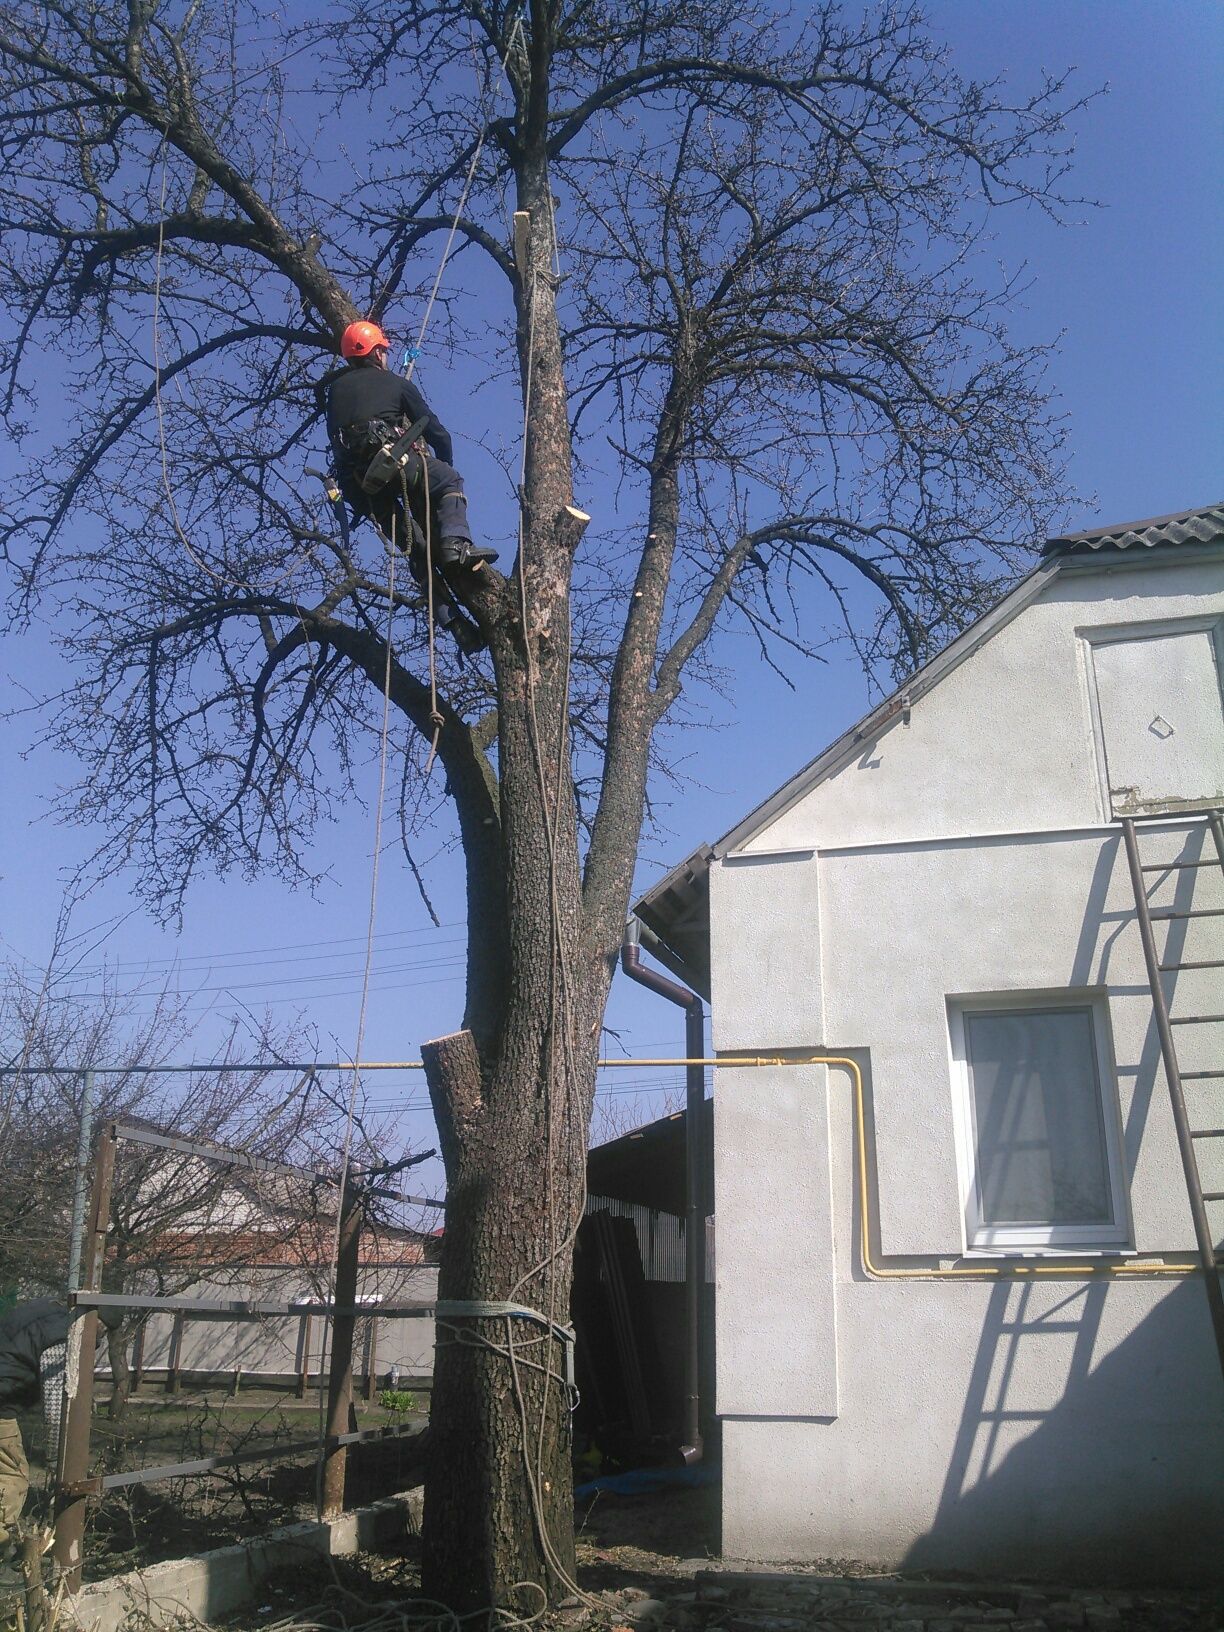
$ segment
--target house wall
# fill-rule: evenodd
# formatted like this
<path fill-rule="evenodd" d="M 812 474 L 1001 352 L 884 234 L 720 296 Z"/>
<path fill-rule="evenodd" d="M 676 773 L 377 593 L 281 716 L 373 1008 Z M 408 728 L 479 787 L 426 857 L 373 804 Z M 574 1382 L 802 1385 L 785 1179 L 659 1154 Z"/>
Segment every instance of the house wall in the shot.
<path fill-rule="evenodd" d="M 1165 566 L 1149 555 L 1134 566 L 1064 568 L 1035 600 L 913 705 L 908 725 L 898 715 L 876 738 L 864 740 L 846 765 L 803 797 L 745 845 L 746 854 L 764 854 L 795 846 L 888 843 L 963 834 L 1046 830 L 1108 821 L 1097 756 L 1087 644 L 1076 631 L 1161 620 L 1220 615 L 1224 592 L 1224 561 L 1204 549 L 1204 560 Z"/>
<path fill-rule="evenodd" d="M 723 1548 L 727 1555 L 772 1560 L 854 1556 L 889 1565 L 1201 1579 L 1224 1571 L 1217 1543 L 1224 1515 L 1224 1391 L 1198 1277 L 1016 1278 L 1008 1264 L 996 1279 L 865 1280 L 859 1266 L 849 1074 L 837 1069 L 778 1067 L 716 1071 L 717 1401 L 724 1432 Z M 1093 720 L 1089 656 L 1082 630 L 1224 612 L 1224 571 L 1218 557 L 1198 564 L 1063 572 L 1029 606 L 847 763 L 711 872 L 712 1021 L 717 1051 L 852 1053 L 867 1080 L 872 1239 L 888 1267 L 944 1269 L 967 1263 L 947 1006 L 949 996 L 1081 991 L 1105 999 L 1111 1040 L 1106 1099 L 1120 1136 L 1134 1250 L 1143 1254 L 1192 1253 L 1194 1242 L 1119 829 L 1109 825 Z M 1144 831 L 1145 861 L 1209 858 L 1203 826 L 1182 820 Z M 1201 919 L 1165 931 L 1170 958 L 1224 958 L 1224 919 Z M 1158 904 L 1224 903 L 1219 875 L 1207 868 L 1159 877 Z M 1180 1029 L 1183 1069 L 1224 1068 L 1224 1024 Z M 1220 1013 L 1218 969 L 1177 976 L 1174 1013 Z M 1195 1085 L 1195 1124 L 1224 1127 L 1224 1082 Z M 1224 1149 L 1201 1146 L 1206 1188 L 1224 1188 Z"/>

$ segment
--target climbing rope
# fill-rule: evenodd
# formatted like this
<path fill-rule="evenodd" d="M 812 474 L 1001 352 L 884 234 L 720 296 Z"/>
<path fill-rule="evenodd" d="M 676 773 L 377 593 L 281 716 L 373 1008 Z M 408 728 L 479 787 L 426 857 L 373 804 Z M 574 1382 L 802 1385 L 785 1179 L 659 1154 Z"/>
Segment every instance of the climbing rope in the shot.
<path fill-rule="evenodd" d="M 388 554 L 387 617 L 382 715 L 380 732 L 378 789 L 376 802 L 365 954 L 355 1046 L 352 1054 L 353 1068 L 347 1106 L 336 1216 L 325 1301 L 330 1311 L 324 1316 L 319 1369 L 319 1449 L 316 1478 L 318 1510 L 322 1513 L 323 1448 L 326 1432 L 325 1360 L 333 1327 L 344 1205 L 349 1173 L 356 1102 L 361 1080 L 360 1066 L 365 1033 L 373 958 L 387 772 L 393 647 L 392 628 L 395 609 L 395 576 L 396 572 L 395 519 L 392 515 L 392 548 Z"/>
<path fill-rule="evenodd" d="M 471 190 L 486 140 L 488 119 L 482 116 L 480 131 L 467 170 L 459 201 L 453 216 L 443 251 L 426 304 L 415 344 L 405 348 L 403 359 L 406 369 L 406 378 L 411 381 L 418 358 L 423 354 L 425 338 L 430 325 L 433 309 L 450 256 L 459 224 Z M 506 48 L 501 58 L 499 71 L 502 84 L 507 85 L 506 68 L 516 42 L 521 37 L 523 24 L 521 4 L 509 33 Z M 377 312 L 389 289 L 389 278 L 384 284 L 370 310 Z"/>
<path fill-rule="evenodd" d="M 547 851 L 550 930 L 549 989 L 557 1020 L 548 1029 L 544 1077 L 547 1139 L 546 1172 L 546 1256 L 521 1275 L 509 1297 L 517 1301 L 524 1286 L 538 1275 L 545 1275 L 548 1290 L 547 1331 L 545 1342 L 557 1331 L 555 1265 L 576 1237 L 586 1203 L 585 1170 L 579 1180 L 581 1194 L 576 1215 L 560 1233 L 555 1186 L 554 1092 L 557 1079 L 556 1036 L 561 1032 L 567 1119 L 572 1120 L 576 1069 L 573 1053 L 572 1021 L 573 1005 L 561 934 L 561 915 L 557 881 L 558 812 L 549 796 L 545 756 L 538 710 L 536 664 L 531 642 L 526 564 L 525 498 L 528 440 L 534 381 L 534 356 L 538 279 L 534 266 L 530 270 L 527 321 L 527 358 L 519 483 L 518 564 L 520 615 L 525 651 L 525 686 L 530 744 L 538 788 Z M 506 1320 L 506 1351 L 523 1439 L 523 1463 L 538 1537 L 547 1565 L 562 1585 L 589 1605 L 596 1603 L 572 1578 L 553 1545 L 546 1520 L 544 1468 L 550 1389 L 542 1388 L 533 1467 L 530 1447 L 531 1423 L 520 1368 L 524 1364 L 545 1371 L 545 1382 L 558 1376 L 552 1368 L 524 1358 L 510 1319 Z M 564 700 L 558 711 L 554 766 L 554 796 L 559 799 L 565 755 L 566 711 Z M 560 264 L 555 221 L 550 199 L 551 266 L 556 280 Z M 562 699 L 568 696 L 571 638 L 566 630 L 564 667 L 560 678 Z"/>
<path fill-rule="evenodd" d="M 523 1465 L 541 1551 L 553 1576 L 585 1601 L 594 1602 L 570 1576 L 549 1535 L 542 1485 L 551 1380 L 573 1387 L 568 1363 L 565 1376 L 521 1351 L 560 1338 L 572 1357 L 572 1346 L 556 1318 L 556 1263 L 575 1237 L 585 1204 L 585 1195 L 560 1238 L 553 1174 L 555 1153 L 553 1098 L 558 1069 L 555 1026 L 550 1028 L 546 1059 L 547 1223 L 545 1256 L 520 1277 L 506 1303 L 447 1307 L 452 1319 L 439 1321 L 459 1343 L 474 1343 L 508 1358 L 522 1430 Z M 572 1096 L 576 1078 L 571 1021 L 573 1006 L 563 946 L 557 877 L 558 813 L 551 799 L 537 701 L 536 663 L 530 640 L 524 505 L 533 374 L 538 278 L 532 268 L 528 301 L 528 339 L 519 491 L 518 560 L 520 610 L 526 655 L 526 696 L 532 756 L 539 789 L 547 855 L 550 921 L 550 994 L 560 1022 L 567 1101 Z M 340 1196 L 342 1204 L 348 1177 L 372 964 L 388 749 L 396 540 L 393 516 L 389 557 L 388 614 L 378 787 L 365 962 L 342 1155 Z M 181 523 L 170 480 L 161 391 L 160 306 L 167 171 L 163 139 L 162 193 L 154 297 L 154 381 L 163 482 L 174 530 L 192 562 L 226 587 L 252 587 L 216 571 L 196 553 Z M 410 381 L 423 350 L 441 284 L 482 154 L 488 130 L 483 125 L 474 148 L 414 345 L 405 349 L 406 377 Z M 425 492 L 425 550 L 432 741 L 425 774 L 432 768 L 444 719 L 438 709 L 432 547 L 426 455 L 421 453 Z M 521 1374 L 523 1366 L 545 1374 L 533 1464 L 529 1415 Z M 453 1324 L 453 1316 L 506 1318 L 505 1346 Z M 546 1314 L 519 1305 L 518 1295 L 524 1284 L 542 1273 L 547 1278 L 549 1307 Z M 329 1272 L 328 1302 L 333 1307 L 324 1324 L 324 1350 L 333 1318 L 341 1232 L 342 1205 L 338 1207 Z M 564 704 L 559 708 L 554 767 L 554 791 L 559 796 L 564 766 L 566 726 Z M 504 84 L 508 60 L 524 28 L 521 11 L 516 14 L 499 67 Z M 523 1342 L 514 1333 L 515 1317 L 532 1319 L 545 1328 L 542 1336 Z M 550 200 L 551 264 L 557 277 L 560 263 L 555 218 Z M 527 1618 L 516 1618 L 495 1607 L 501 1625 L 529 1625 L 543 1613 L 543 1607 Z M 320 1482 L 324 1433 L 323 1354 L 320 1358 Z M 570 656 L 567 631 L 561 696 L 568 694 Z M 468 1618 L 445 1613 L 452 1626 Z M 377 310 L 388 290 L 385 284 L 373 306 Z M 406 516 L 408 483 L 401 477 Z"/>
<path fill-rule="evenodd" d="M 433 728 L 430 750 L 423 775 L 428 778 L 436 756 L 441 732 L 445 722 L 438 705 L 436 654 L 436 637 L 432 548 L 432 517 L 429 496 L 429 477 L 428 456 L 423 445 L 417 450 L 421 465 L 424 498 L 423 503 L 426 591 L 428 630 L 428 659 L 430 694 L 430 722 Z M 408 486 L 406 476 L 401 472 L 401 482 L 405 518 L 410 514 L 408 507 Z"/>

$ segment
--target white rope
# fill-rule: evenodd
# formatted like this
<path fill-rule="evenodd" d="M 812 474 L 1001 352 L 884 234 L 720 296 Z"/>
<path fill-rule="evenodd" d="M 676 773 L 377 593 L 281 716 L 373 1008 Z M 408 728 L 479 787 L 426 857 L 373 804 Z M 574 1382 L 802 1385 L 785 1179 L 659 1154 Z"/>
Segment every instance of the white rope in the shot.
<path fill-rule="evenodd" d="M 386 776 L 392 654 L 391 628 L 394 611 L 394 585 L 396 546 L 396 526 L 393 512 L 389 558 L 388 617 L 382 726 L 380 737 L 380 769 L 366 949 L 352 1083 L 348 1103 L 340 1189 L 342 1203 L 348 1173 L 356 1098 L 360 1082 L 360 1063 L 366 1020 L 373 950 Z M 431 720 L 435 729 L 426 772 L 432 767 L 442 722 L 437 707 L 436 672 L 433 615 L 432 547 L 428 492 L 428 466 L 421 454 L 425 493 L 426 570 L 431 696 Z M 418 337 L 418 353 L 428 329 L 432 311 L 485 141 L 483 129 L 477 142 L 426 307 Z M 342 1207 L 338 1210 L 330 1271 L 330 1302 L 334 1305 L 341 1232 Z M 521 15 L 516 17 L 502 62 L 502 74 L 522 25 Z M 323 1413 L 323 1352 L 320 1356 L 320 1450 L 324 1434 Z M 411 379 L 416 359 L 411 357 L 406 379 Z M 325 1317 L 325 1340 L 332 1320 L 335 1314 Z M 319 1460 L 321 1482 L 322 1456 Z"/>
<path fill-rule="evenodd" d="M 436 757 L 441 731 L 445 722 L 438 706 L 433 562 L 432 557 L 432 524 L 429 491 L 429 475 L 428 456 L 423 446 L 418 449 L 422 472 L 425 555 L 428 634 L 428 658 L 430 693 L 430 721 L 433 731 L 429 754 L 424 771 L 424 777 L 428 778 Z M 402 489 L 406 517 L 408 512 L 407 483 L 403 482 Z"/>
<path fill-rule="evenodd" d="M 545 1073 L 547 1142 L 546 1179 L 547 1250 L 544 1258 L 523 1274 L 512 1288 L 511 1299 L 517 1299 L 523 1286 L 540 1273 L 546 1276 L 549 1308 L 546 1318 L 550 1335 L 557 1331 L 555 1264 L 576 1236 L 585 1207 L 585 1170 L 579 1180 L 582 1193 L 576 1215 L 558 1241 L 554 1167 L 553 1093 L 556 1076 L 556 1033 L 562 1032 L 567 1112 L 572 1111 L 571 1101 L 576 1075 L 571 1030 L 572 998 L 561 942 L 561 917 L 557 881 L 557 811 L 550 805 L 536 698 L 535 665 L 529 631 L 529 609 L 526 576 L 526 530 L 524 509 L 530 417 L 534 378 L 534 345 L 538 277 L 531 266 L 527 330 L 527 351 L 519 490 L 518 562 L 520 613 L 526 659 L 525 688 L 532 757 L 538 783 L 547 850 L 550 927 L 550 1000 L 557 1008 L 556 1022 L 549 1027 Z M 513 1321 L 506 1317 L 506 1350 L 523 1438 L 524 1470 L 544 1560 L 558 1580 L 590 1607 L 597 1603 L 569 1574 L 551 1541 L 544 1513 L 544 1452 L 551 1391 L 547 1380 L 557 1375 L 545 1365 L 533 1468 L 529 1446 L 530 1422 L 519 1366 L 528 1363 L 517 1353 Z M 569 683 L 570 641 L 567 629 L 556 745 L 555 790 L 560 793 L 566 735 L 566 701 Z M 554 280 L 559 272 L 559 252 L 550 190 L 549 214 Z"/>
<path fill-rule="evenodd" d="M 487 116 L 483 122 L 466 174 L 459 201 L 452 220 L 439 265 L 426 304 L 415 345 L 410 353 L 405 379 L 411 380 L 430 325 L 433 309 L 451 252 L 461 218 L 469 196 L 487 137 Z M 506 67 L 516 41 L 522 30 L 522 10 L 515 17 L 500 64 L 502 84 L 506 84 Z"/>
<path fill-rule="evenodd" d="M 361 1080 L 360 1064 L 364 1040 L 373 959 L 388 755 L 391 680 L 393 655 L 392 628 L 395 609 L 395 519 L 392 515 L 392 547 L 388 554 L 388 600 L 382 716 L 380 733 L 379 770 L 364 964 L 355 1047 L 352 1055 L 353 1071 L 347 1107 L 336 1218 L 326 1300 L 331 1309 L 324 1315 L 319 1367 L 319 1447 L 317 1483 L 317 1503 L 321 1517 L 322 1502 L 323 1448 L 326 1431 L 324 1381 L 330 1370 L 324 1364 L 334 1320 L 341 1234 L 350 1162 L 356 1102 Z"/>

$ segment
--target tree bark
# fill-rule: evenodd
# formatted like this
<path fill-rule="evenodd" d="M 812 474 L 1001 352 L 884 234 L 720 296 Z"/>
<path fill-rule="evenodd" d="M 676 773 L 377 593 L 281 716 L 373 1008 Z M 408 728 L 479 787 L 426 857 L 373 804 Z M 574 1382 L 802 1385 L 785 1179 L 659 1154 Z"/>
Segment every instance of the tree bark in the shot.
<path fill-rule="evenodd" d="M 423 1590 L 463 1613 L 500 1604 L 537 1610 L 540 1588 L 551 1599 L 572 1591 L 575 1571 L 569 1409 L 564 1346 L 551 1327 L 569 1324 L 573 1241 L 584 1205 L 587 1136 L 594 1094 L 598 1031 L 615 950 L 590 949 L 582 895 L 569 725 L 570 580 L 586 517 L 574 503 L 568 399 L 552 269 L 551 188 L 547 156 L 548 28 L 531 31 L 530 64 L 513 65 L 522 136 L 516 160 L 517 340 L 527 431 L 519 558 L 506 600 L 518 599 L 514 614 L 489 623 L 497 686 L 500 829 L 508 965 L 497 1024 L 469 1009 L 468 1030 L 426 1045 L 423 1054 L 447 1172 L 447 1200 L 439 1289 L 440 1302 L 518 1302 L 538 1312 L 540 1320 L 462 1314 L 439 1319 L 424 1527 Z"/>
<path fill-rule="evenodd" d="M 131 1393 L 132 1379 L 127 1350 L 127 1339 L 122 1328 L 107 1332 L 108 1357 L 112 1378 L 112 1390 L 108 1406 L 108 1415 L 111 1421 L 121 1422 L 126 1416 Z"/>
<path fill-rule="evenodd" d="M 524 1583 L 535 1583 L 552 1600 L 571 1591 L 575 1575 L 569 1401 L 563 1343 L 536 1321 L 462 1314 L 439 1316 L 425 1501 L 423 1590 L 463 1613 L 498 1604 L 534 1611 L 542 1599 Z M 596 1050 L 593 1041 L 568 1052 L 573 1071 L 552 1073 L 557 1089 L 547 1092 L 549 1035 L 547 989 L 541 985 L 532 1010 L 506 1025 L 507 1058 L 485 1071 L 470 1032 L 425 1045 L 422 1052 L 434 1102 L 458 1109 L 438 1117 L 449 1179 L 438 1300 L 522 1303 L 557 1324 L 569 1324 L 573 1234 L 584 1204 L 586 1135 L 594 1086 Z M 589 1016 L 607 993 L 588 979 L 573 1014 L 574 1030 L 590 1030 Z M 537 1052 L 516 1047 L 527 1032 Z"/>

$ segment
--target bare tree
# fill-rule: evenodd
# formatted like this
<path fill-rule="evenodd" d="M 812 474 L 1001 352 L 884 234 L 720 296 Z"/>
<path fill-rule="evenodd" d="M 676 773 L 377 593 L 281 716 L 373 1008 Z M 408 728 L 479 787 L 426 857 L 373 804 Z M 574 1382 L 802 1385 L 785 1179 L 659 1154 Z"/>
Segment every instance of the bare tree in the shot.
<path fill-rule="evenodd" d="M 490 641 L 487 661 L 441 671 L 439 761 L 467 872 L 469 934 L 463 1027 L 424 1051 L 449 1184 L 441 1297 L 516 1302 L 565 1319 L 601 1022 L 628 901 L 653 751 L 724 630 L 747 630 L 770 665 L 848 638 L 870 669 L 905 671 L 977 612 L 1061 502 L 1060 429 L 1042 386 L 1043 353 L 1011 343 L 1004 322 L 1014 288 L 988 269 L 980 237 L 992 207 L 1059 210 L 1072 96 L 1061 78 L 1022 95 L 958 78 L 912 7 L 783 9 L 755 0 L 339 0 L 306 30 L 252 0 L 25 0 L 0 5 L 4 156 L 5 409 L 30 451 L 31 486 L 0 514 L 18 611 L 53 617 L 66 668 L 46 732 L 83 758 L 84 776 L 65 808 L 102 831 L 101 868 L 137 862 L 145 895 L 170 914 L 200 866 L 305 870 L 305 840 L 370 756 L 388 680 L 408 811 L 440 822 L 439 803 L 418 772 L 434 727 L 416 591 L 390 586 L 367 533 L 346 546 L 298 480 L 320 437 L 312 383 L 344 323 L 365 314 L 413 328 L 453 219 L 459 247 L 433 334 L 515 383 L 526 430 L 510 572 L 473 574 L 460 596 Z M 425 1588 L 460 1609 L 515 1601 L 515 1582 L 564 1589 L 574 1570 L 568 1419 L 560 1345 L 538 1324 L 459 1317 L 438 1352 L 425 1542 Z M 616 490 L 616 509 L 584 537 L 574 473 Z M 301 53 L 324 58 L 327 88 L 312 95 Z"/>
<path fill-rule="evenodd" d="M 0 1095 L 0 1285 L 31 1295 L 64 1295 L 76 1164 L 88 1072 L 94 1071 L 91 1098 L 94 1130 L 116 1119 L 245 1156 L 313 1168 L 325 1177 L 292 1181 L 173 1149 L 125 1142 L 116 1160 L 103 1284 L 107 1291 L 180 1295 L 202 1278 L 247 1263 L 253 1251 L 311 1249 L 311 1262 L 325 1261 L 329 1219 L 334 1221 L 346 1108 L 325 1092 L 313 1073 L 273 1071 L 276 1062 L 304 1052 L 268 1022 L 232 1021 L 227 1038 L 209 1050 L 215 1063 L 189 1073 L 160 1073 L 155 1067 L 190 1055 L 193 1027 L 182 998 L 166 989 L 122 993 L 103 968 L 85 968 L 85 987 L 71 937 L 63 936 L 46 972 L 8 964 L 0 989 Z M 128 1346 L 142 1318 L 137 1314 L 107 1336 L 113 1383 L 111 1415 L 123 1415 L 129 1392 Z M 379 1161 L 387 1119 L 373 1127 L 359 1116 L 354 1162 Z M 247 1225 L 235 1219 L 236 1174 L 243 1179 Z"/>

